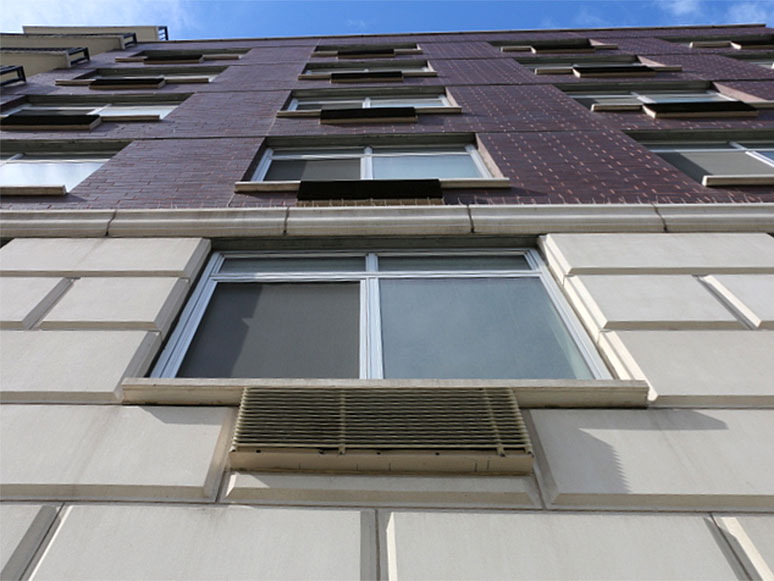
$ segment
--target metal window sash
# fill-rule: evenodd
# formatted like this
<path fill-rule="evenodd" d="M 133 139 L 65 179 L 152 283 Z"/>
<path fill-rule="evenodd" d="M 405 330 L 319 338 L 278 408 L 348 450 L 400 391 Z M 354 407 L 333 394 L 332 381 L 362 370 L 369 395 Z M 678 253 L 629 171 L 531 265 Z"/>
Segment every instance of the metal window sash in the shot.
<path fill-rule="evenodd" d="M 250 253 L 216 253 L 209 261 L 169 341 L 150 377 L 174 377 L 177 373 L 216 287 L 219 282 L 288 281 L 360 281 L 360 316 L 359 365 L 361 378 L 383 378 L 383 353 L 381 337 L 380 293 L 379 280 L 386 279 L 434 278 L 440 279 L 461 278 L 540 278 L 549 298 L 593 375 L 598 378 L 609 378 L 610 374 L 577 318 L 567 303 L 544 263 L 533 248 L 511 253 L 524 256 L 531 270 L 513 271 L 401 271 L 378 272 L 378 252 L 367 253 L 365 270 L 357 273 L 240 273 L 216 274 L 227 257 L 247 257 L 257 255 Z M 436 251 L 383 253 L 394 256 L 440 256 L 503 255 L 502 251 L 470 251 L 440 253 Z M 318 254 L 272 254 L 276 258 L 296 256 L 327 256 Z M 341 256 L 346 254 L 326 254 L 330 256 Z"/>

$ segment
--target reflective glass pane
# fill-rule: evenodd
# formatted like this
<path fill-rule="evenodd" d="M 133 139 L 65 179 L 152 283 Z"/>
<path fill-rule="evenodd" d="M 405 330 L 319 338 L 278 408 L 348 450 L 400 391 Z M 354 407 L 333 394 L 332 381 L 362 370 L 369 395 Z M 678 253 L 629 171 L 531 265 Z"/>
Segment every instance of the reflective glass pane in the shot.
<path fill-rule="evenodd" d="M 265 177 L 265 181 L 309 180 L 360 179 L 360 158 L 352 159 L 291 160 L 273 160 Z"/>
<path fill-rule="evenodd" d="M 365 267 L 364 257 L 307 258 L 279 257 L 275 258 L 265 257 L 249 258 L 229 258 L 224 261 L 219 272 L 265 273 L 286 272 L 343 272 L 363 271 Z"/>
<path fill-rule="evenodd" d="M 685 92 L 655 92 L 653 93 L 644 93 L 641 95 L 659 103 L 680 102 L 695 102 L 697 101 L 706 102 L 725 101 L 729 100 L 719 94 L 714 92 L 697 92 L 693 93 Z"/>
<path fill-rule="evenodd" d="M 177 105 L 134 105 L 130 106 L 118 105 L 111 105 L 101 110 L 99 114 L 104 118 L 109 118 L 115 116 L 144 115 L 159 115 L 160 118 L 163 118 L 175 109 Z"/>
<path fill-rule="evenodd" d="M 27 185 L 49 185 L 53 186 L 64 185 L 69 191 L 104 164 L 105 160 L 100 161 L 78 162 L 57 161 L 27 163 L 23 162 L 8 162 L 0 167 L 0 184 L 9 186 L 14 185 L 22 186 Z"/>
<path fill-rule="evenodd" d="M 359 372 L 359 283 L 219 283 L 214 293 L 178 373 L 180 377 L 356 378 Z"/>
<path fill-rule="evenodd" d="M 774 143 L 770 142 L 741 142 L 740 144 L 744 146 L 754 150 L 765 149 L 774 149 Z"/>
<path fill-rule="evenodd" d="M 766 158 L 774 161 L 774 151 L 758 151 L 759 155 L 766 157 Z"/>
<path fill-rule="evenodd" d="M 384 370 L 385 378 L 469 378 L 494 379 L 517 378 L 592 378 L 590 372 L 539 280 L 535 278 L 514 279 L 464 279 L 384 280 L 380 282 Z"/>
<path fill-rule="evenodd" d="M 413 107 L 417 108 L 428 107 L 438 107 L 446 105 L 440 97 L 420 98 L 416 97 L 414 98 L 373 99 L 371 101 L 371 107 Z"/>
<path fill-rule="evenodd" d="M 379 257 L 379 270 L 384 271 L 456 271 L 503 270 L 530 270 L 526 258 L 522 255 L 512 255 L 510 256 L 423 256 Z"/>
<path fill-rule="evenodd" d="M 405 155 L 380 157 L 376 155 L 373 159 L 373 170 L 375 179 L 410 179 L 433 178 L 478 178 L 482 177 L 476 165 L 470 155 L 439 154 L 441 155 Z"/>
<path fill-rule="evenodd" d="M 714 151 L 702 152 L 658 153 L 664 159 L 682 171 L 698 181 L 702 181 L 703 175 L 774 175 L 774 167 L 740 150 L 735 151 L 713 152 Z"/>

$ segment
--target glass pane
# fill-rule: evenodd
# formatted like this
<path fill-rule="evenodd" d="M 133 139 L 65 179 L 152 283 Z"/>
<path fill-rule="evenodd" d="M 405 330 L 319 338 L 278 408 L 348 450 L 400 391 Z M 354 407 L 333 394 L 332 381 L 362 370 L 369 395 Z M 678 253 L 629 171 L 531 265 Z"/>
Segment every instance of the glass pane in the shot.
<path fill-rule="evenodd" d="M 630 95 L 622 95 L 620 96 L 608 96 L 578 97 L 574 98 L 580 103 L 589 108 L 595 104 L 618 105 L 638 105 L 642 103 L 635 97 Z"/>
<path fill-rule="evenodd" d="M 694 102 L 698 101 L 705 102 L 726 101 L 728 100 L 719 94 L 714 92 L 698 92 L 694 93 L 684 92 L 661 92 L 657 93 L 644 93 L 641 95 L 659 103 L 680 102 Z"/>
<path fill-rule="evenodd" d="M 230 258 L 225 260 L 219 272 L 265 273 L 286 272 L 349 272 L 365 270 L 365 264 L 364 257 L 307 258 L 278 257 L 274 258 L 266 257 L 254 258 Z"/>
<path fill-rule="evenodd" d="M 360 158 L 352 159 L 291 160 L 273 160 L 264 179 L 266 181 L 307 180 L 360 179 Z"/>
<path fill-rule="evenodd" d="M 100 116 L 104 118 L 109 118 L 113 116 L 142 115 L 159 115 L 160 118 L 163 118 L 175 109 L 177 105 L 134 105 L 130 106 L 116 105 L 111 105 L 100 111 Z"/>
<path fill-rule="evenodd" d="M 214 293 L 178 373 L 182 377 L 357 378 L 359 373 L 359 282 L 345 283 L 219 283 Z"/>
<path fill-rule="evenodd" d="M 384 271 L 447 271 L 510 270 L 529 270 L 530 268 L 525 257 L 521 255 L 513 255 L 511 256 L 427 256 L 379 257 L 379 270 Z"/>
<path fill-rule="evenodd" d="M 522 378 L 592 378 L 591 374 L 576 346 L 550 301 L 540 281 L 535 278 L 517 279 L 464 279 L 384 280 L 380 282 L 384 370 L 385 378 L 472 378 L 489 379 Z"/>
<path fill-rule="evenodd" d="M 64 185 L 68 191 L 76 186 L 105 163 L 104 161 L 76 162 L 58 161 L 29 163 L 21 162 L 9 162 L 0 167 L 0 184 L 9 186 L 14 185 L 22 186 L 27 185 L 49 185 L 53 186 Z"/>
<path fill-rule="evenodd" d="M 433 178 L 478 178 L 482 177 L 475 163 L 469 155 L 439 154 L 441 155 L 405 155 L 384 157 L 374 156 L 373 161 L 374 179 L 410 179 Z"/>
<path fill-rule="evenodd" d="M 173 73 L 169 74 L 164 72 L 163 77 L 169 81 L 173 81 L 177 79 L 200 78 L 205 78 L 211 81 L 216 77 L 218 73 Z M 146 74 L 141 76 L 148 76 L 147 72 Z"/>
<path fill-rule="evenodd" d="M 755 150 L 766 149 L 774 149 L 774 142 L 742 142 L 739 144 L 751 149 Z"/>
<path fill-rule="evenodd" d="M 418 108 L 427 107 L 437 107 L 446 105 L 440 97 L 418 98 L 419 97 L 412 98 L 409 97 L 405 98 L 381 99 L 371 99 L 371 107 L 401 107 L 401 106 Z"/>
<path fill-rule="evenodd" d="M 706 175 L 774 175 L 774 168 L 762 161 L 756 159 L 743 151 L 738 150 L 734 151 L 714 152 L 702 152 L 658 153 L 664 159 L 699 182 Z"/>
<path fill-rule="evenodd" d="M 758 154 L 762 156 L 774 161 L 774 151 L 759 151 Z"/>

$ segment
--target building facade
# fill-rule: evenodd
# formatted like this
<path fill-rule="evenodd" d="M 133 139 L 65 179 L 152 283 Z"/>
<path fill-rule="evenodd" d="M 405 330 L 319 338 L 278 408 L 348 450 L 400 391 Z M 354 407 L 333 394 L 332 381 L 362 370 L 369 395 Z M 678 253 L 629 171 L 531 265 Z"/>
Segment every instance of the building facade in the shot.
<path fill-rule="evenodd" d="M 0 555 L 1 579 L 773 579 L 774 564 L 774 28 L 742 26 L 516 31 L 169 42 L 165 27 L 33 28 L 3 38 L 0 185 Z"/>

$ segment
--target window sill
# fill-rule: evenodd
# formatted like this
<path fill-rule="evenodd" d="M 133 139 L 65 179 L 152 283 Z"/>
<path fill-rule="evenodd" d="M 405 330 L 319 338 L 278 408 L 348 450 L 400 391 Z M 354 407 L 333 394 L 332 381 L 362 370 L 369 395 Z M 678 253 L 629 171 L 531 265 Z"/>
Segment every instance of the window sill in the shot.
<path fill-rule="evenodd" d="M 65 185 L 18 185 L 16 186 L 0 186 L 0 197 L 13 196 L 25 197 L 30 196 L 65 196 L 67 192 Z"/>
<path fill-rule="evenodd" d="M 705 175 L 702 180 L 702 185 L 707 187 L 726 186 L 751 186 L 774 185 L 774 175 Z"/>
<path fill-rule="evenodd" d="M 290 389 L 297 388 L 322 387 L 373 388 L 377 387 L 438 388 L 505 387 L 513 390 L 521 408 L 563 407 L 567 408 L 588 407 L 643 408 L 647 406 L 648 385 L 645 381 L 600 379 L 594 380 L 561 379 L 539 380 L 514 379 L 510 380 L 437 380 L 283 379 L 239 378 L 125 378 L 122 385 L 123 395 L 122 403 L 129 405 L 151 404 L 168 405 L 218 405 L 239 406 L 244 387 L 281 387 Z"/>
<path fill-rule="evenodd" d="M 288 192 L 297 192 L 300 184 L 300 180 L 295 180 L 291 181 L 263 181 L 259 182 L 249 181 L 245 181 L 235 182 L 234 193 Z M 510 188 L 511 184 L 508 178 L 496 178 L 465 178 L 449 179 L 447 178 L 439 180 L 443 189 L 473 189 Z"/>

